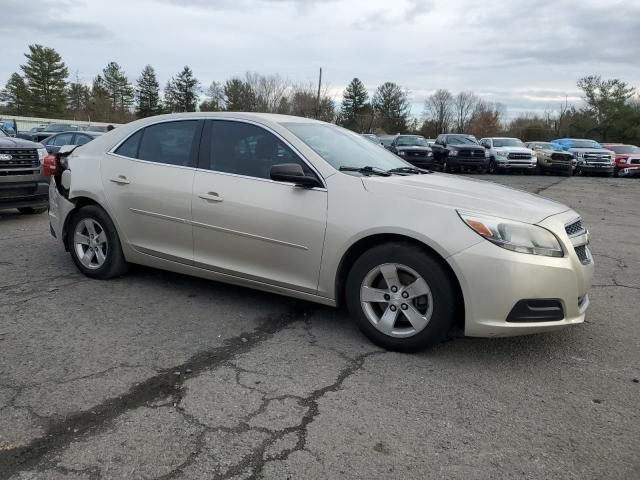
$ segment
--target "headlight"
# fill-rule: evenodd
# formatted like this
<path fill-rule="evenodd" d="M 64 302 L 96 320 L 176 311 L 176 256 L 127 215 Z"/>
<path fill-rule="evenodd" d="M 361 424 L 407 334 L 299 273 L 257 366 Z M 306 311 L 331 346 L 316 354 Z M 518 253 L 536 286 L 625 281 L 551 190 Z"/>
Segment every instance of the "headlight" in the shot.
<path fill-rule="evenodd" d="M 37 149 L 38 157 L 41 163 L 47 155 L 48 153 L 46 149 L 44 148 L 39 148 Z"/>
<path fill-rule="evenodd" d="M 398 155 L 403 156 L 405 155 L 405 152 L 403 151 L 398 151 Z"/>
<path fill-rule="evenodd" d="M 497 151 L 497 156 L 503 157 L 506 158 L 508 157 L 509 153 L 505 151 Z"/>
<path fill-rule="evenodd" d="M 489 158 L 490 157 L 490 153 L 489 150 L 485 150 L 484 154 L 485 158 Z"/>
<path fill-rule="evenodd" d="M 539 226 L 493 217 L 468 213 L 458 212 L 462 220 L 474 231 L 487 240 L 505 249 L 521 253 L 554 257 L 562 257 L 564 253 L 560 243 L 553 233 Z"/>
<path fill-rule="evenodd" d="M 451 156 L 458 156 L 458 150 L 451 149 L 453 150 L 450 150 L 448 155 Z"/>
<path fill-rule="evenodd" d="M 433 153 L 434 152 L 430 151 L 427 153 L 427 157 L 433 157 Z"/>

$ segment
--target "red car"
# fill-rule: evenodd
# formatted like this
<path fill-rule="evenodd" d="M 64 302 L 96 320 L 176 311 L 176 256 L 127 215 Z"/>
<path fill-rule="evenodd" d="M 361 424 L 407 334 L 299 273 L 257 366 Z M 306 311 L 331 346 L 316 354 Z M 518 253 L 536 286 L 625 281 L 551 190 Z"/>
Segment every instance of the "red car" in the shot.
<path fill-rule="evenodd" d="M 606 143 L 601 145 L 607 149 L 615 152 L 615 160 L 616 164 L 615 171 L 615 175 L 640 175 L 640 147 L 631 145 L 612 143 Z"/>

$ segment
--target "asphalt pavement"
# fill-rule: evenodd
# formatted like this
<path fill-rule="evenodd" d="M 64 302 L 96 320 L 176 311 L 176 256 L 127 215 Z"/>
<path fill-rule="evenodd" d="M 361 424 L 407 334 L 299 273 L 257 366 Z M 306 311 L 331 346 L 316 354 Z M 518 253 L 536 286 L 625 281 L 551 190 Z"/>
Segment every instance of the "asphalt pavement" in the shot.
<path fill-rule="evenodd" d="M 555 333 L 507 339 L 456 338 L 416 355 L 384 352 L 362 336 L 344 312 L 275 295 L 136 266 L 126 277 L 108 281 L 91 280 L 79 274 L 63 247 L 50 236 L 46 215 L 24 216 L 12 211 L 0 212 L 0 479 L 200 479 L 204 478 L 345 479 L 473 479 L 477 478 L 640 479 L 640 321 L 637 307 L 640 294 L 640 181 L 633 179 L 507 175 L 477 177 L 520 188 L 566 203 L 579 211 L 591 232 L 596 274 L 586 323 Z"/>

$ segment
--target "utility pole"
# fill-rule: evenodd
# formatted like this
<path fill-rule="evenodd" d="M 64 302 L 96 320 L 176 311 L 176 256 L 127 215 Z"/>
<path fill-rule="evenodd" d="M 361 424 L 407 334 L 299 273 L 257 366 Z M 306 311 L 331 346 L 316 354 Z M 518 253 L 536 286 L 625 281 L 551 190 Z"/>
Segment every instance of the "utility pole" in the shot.
<path fill-rule="evenodd" d="M 316 119 L 320 118 L 319 117 L 320 109 L 320 96 L 321 92 L 322 74 L 322 67 L 320 67 L 319 74 L 319 78 L 317 95 L 316 104 Z"/>

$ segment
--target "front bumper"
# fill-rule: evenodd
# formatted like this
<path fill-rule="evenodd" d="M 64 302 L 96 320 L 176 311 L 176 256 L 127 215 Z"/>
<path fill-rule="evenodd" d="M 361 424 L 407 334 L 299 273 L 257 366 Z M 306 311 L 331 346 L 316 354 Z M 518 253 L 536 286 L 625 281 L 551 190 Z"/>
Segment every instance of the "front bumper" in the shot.
<path fill-rule="evenodd" d="M 531 255 L 508 251 L 485 240 L 449 258 L 450 263 L 460 281 L 465 301 L 465 332 L 466 336 L 497 337 L 538 333 L 560 329 L 569 325 L 583 323 L 589 303 L 588 292 L 591 285 L 594 267 L 592 259 L 587 265 L 581 263 L 564 229 L 564 224 L 575 218 L 575 211 L 551 217 L 540 224 L 555 233 L 563 245 L 566 256 L 559 258 Z M 506 320 L 518 302 L 529 299 L 540 300 L 557 299 L 562 306 L 563 319 L 550 321 L 512 322 Z"/>
<path fill-rule="evenodd" d="M 547 163 L 541 162 L 543 163 L 539 163 L 540 167 L 543 171 L 556 172 L 571 172 L 574 168 L 573 163 Z"/>
<path fill-rule="evenodd" d="M 40 208 L 48 206 L 48 190 L 49 186 L 46 181 L 27 181 L 25 182 L 14 182 L 0 183 L 0 208 L 17 208 L 26 207 Z"/>
<path fill-rule="evenodd" d="M 468 158 L 456 156 L 448 156 L 447 160 L 450 166 L 456 168 L 487 168 L 489 163 L 489 159 L 475 158 Z"/>
<path fill-rule="evenodd" d="M 513 169 L 528 170 L 532 170 L 536 168 L 537 162 L 535 161 L 530 161 L 525 162 L 521 160 L 520 161 L 516 160 L 502 160 L 498 159 L 496 162 L 496 166 L 500 169 Z"/>
<path fill-rule="evenodd" d="M 610 164 L 598 164 L 578 163 L 577 169 L 582 172 L 597 173 L 613 173 L 615 167 Z"/>
<path fill-rule="evenodd" d="M 619 176 L 624 176 L 635 177 L 640 176 L 640 166 L 637 166 L 633 167 L 629 167 L 621 168 L 617 171 Z"/>

